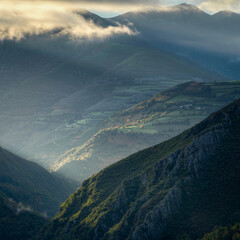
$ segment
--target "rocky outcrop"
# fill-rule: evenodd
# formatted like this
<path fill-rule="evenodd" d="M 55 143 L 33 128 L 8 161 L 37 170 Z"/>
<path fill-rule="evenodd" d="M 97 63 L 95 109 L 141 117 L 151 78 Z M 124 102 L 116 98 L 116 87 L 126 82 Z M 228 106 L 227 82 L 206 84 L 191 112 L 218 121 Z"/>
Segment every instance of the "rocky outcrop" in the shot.
<path fill-rule="evenodd" d="M 214 155 L 216 150 L 221 144 L 228 130 L 225 126 L 231 123 L 227 121 L 227 124 L 219 124 L 212 129 L 195 138 L 188 146 L 175 152 L 165 159 L 156 163 L 152 170 L 154 173 L 154 177 L 150 180 L 156 184 L 158 184 L 166 175 L 168 179 L 164 182 L 163 189 L 167 189 L 170 185 L 170 189 L 166 195 L 161 201 L 157 202 L 150 212 L 144 214 L 141 210 L 138 212 L 136 222 L 139 222 L 138 219 L 144 215 L 144 221 L 133 230 L 133 239 L 136 240 L 149 240 L 147 239 L 155 240 L 159 239 L 163 235 L 169 221 L 181 205 L 182 198 L 181 197 L 182 191 L 180 186 L 187 184 L 189 181 L 194 182 L 198 178 L 202 168 L 204 168 L 204 163 L 209 160 L 210 157 Z M 184 173 L 184 177 L 179 178 L 180 171 Z"/>

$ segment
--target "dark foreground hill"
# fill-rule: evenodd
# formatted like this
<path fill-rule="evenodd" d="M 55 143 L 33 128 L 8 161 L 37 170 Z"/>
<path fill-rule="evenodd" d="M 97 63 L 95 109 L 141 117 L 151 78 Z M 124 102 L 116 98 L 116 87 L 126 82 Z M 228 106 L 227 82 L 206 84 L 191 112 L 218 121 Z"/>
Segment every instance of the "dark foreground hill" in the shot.
<path fill-rule="evenodd" d="M 35 213 L 22 209 L 19 205 L 12 201 L 5 199 L 1 196 L 0 197 L 0 239 L 3 240 L 26 240 L 30 238 L 38 232 L 41 227 L 46 223 L 47 219 L 43 218 L 42 216 L 38 215 Z"/>
<path fill-rule="evenodd" d="M 106 239 L 161 240 L 177 239 L 187 233 L 194 240 L 211 231 L 215 225 L 235 224 L 240 218 L 240 126 L 240 99 L 211 115 L 205 120 L 174 138 L 155 146 L 137 153 L 103 170 L 91 178 L 83 182 L 82 187 L 62 205 L 59 212 L 50 224 L 45 227 L 37 239 L 45 240 Z"/>
<path fill-rule="evenodd" d="M 0 193 L 3 197 L 13 199 L 15 202 L 20 203 L 27 207 L 50 216 L 54 215 L 62 202 L 66 200 L 71 193 L 75 191 L 75 184 L 71 183 L 64 179 L 53 175 L 43 168 L 37 164 L 23 159 L 1 148 L 0 149 Z"/>

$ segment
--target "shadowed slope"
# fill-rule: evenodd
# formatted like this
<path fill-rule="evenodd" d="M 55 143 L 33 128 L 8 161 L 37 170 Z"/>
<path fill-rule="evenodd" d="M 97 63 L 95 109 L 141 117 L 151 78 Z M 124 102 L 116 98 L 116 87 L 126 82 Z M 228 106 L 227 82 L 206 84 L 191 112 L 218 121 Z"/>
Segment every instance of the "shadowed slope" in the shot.
<path fill-rule="evenodd" d="M 3 240 L 25 240 L 29 239 L 36 234 L 47 221 L 48 220 L 39 215 L 33 212 L 30 212 L 23 209 L 20 209 L 18 205 L 12 201 L 9 201 L 5 199 L 0 196 L 0 239 Z"/>
<path fill-rule="evenodd" d="M 4 197 L 12 199 L 18 203 L 21 203 L 26 206 L 34 210 L 51 216 L 55 214 L 62 201 L 64 201 L 75 189 L 76 185 L 65 180 L 59 177 L 53 175 L 43 168 L 35 163 L 25 160 L 1 148 L 0 149 L 0 192 Z"/>

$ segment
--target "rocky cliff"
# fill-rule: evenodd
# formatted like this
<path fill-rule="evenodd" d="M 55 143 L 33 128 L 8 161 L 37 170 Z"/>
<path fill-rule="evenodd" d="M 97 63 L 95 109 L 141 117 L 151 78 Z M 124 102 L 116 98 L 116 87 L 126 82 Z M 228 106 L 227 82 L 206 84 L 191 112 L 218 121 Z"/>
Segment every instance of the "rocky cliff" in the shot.
<path fill-rule="evenodd" d="M 95 240 L 102 239 L 116 239 L 121 240 L 126 239 L 141 240 L 178 239 L 186 233 L 194 239 L 201 237 L 216 225 L 232 224 L 240 220 L 240 191 L 239 187 L 240 181 L 240 99 L 228 106 L 210 116 L 204 121 L 174 138 L 148 149 L 135 154 L 105 169 L 84 182 L 79 190 L 68 199 L 61 207 L 59 212 L 53 221 L 43 229 L 37 239 L 56 239 L 60 240 L 71 239 L 91 239 Z"/>

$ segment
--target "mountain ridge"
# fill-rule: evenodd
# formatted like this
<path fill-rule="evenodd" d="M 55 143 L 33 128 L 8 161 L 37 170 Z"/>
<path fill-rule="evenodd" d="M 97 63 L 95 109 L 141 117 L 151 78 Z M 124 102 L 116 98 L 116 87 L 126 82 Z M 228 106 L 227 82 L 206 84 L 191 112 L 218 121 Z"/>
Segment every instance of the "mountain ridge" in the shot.
<path fill-rule="evenodd" d="M 124 15 L 120 15 L 113 19 L 123 24 L 131 22 L 137 30 L 141 33 L 140 37 L 144 39 L 150 44 L 173 53 L 183 56 L 196 62 L 210 69 L 234 80 L 237 80 L 239 75 L 237 64 L 232 62 L 235 55 L 239 55 L 240 50 L 237 46 L 236 42 L 239 35 L 240 34 L 238 26 L 240 21 L 239 14 L 226 14 L 221 11 L 217 14 L 210 15 L 199 9 L 195 11 L 190 9 L 195 8 L 190 5 L 185 7 L 188 10 L 177 10 L 183 8 L 185 6 L 177 5 L 176 6 L 160 9 L 140 10 L 137 12 L 129 12 Z M 226 39 L 236 46 L 234 53 L 232 48 L 225 45 Z"/>
<path fill-rule="evenodd" d="M 167 240 L 176 238 L 187 233 L 194 239 L 201 237 L 216 225 L 234 224 L 240 217 L 239 204 L 240 200 L 239 183 L 239 159 L 240 129 L 239 125 L 240 117 L 240 98 L 231 104 L 217 112 L 212 114 L 205 120 L 174 138 L 155 146 L 132 155 L 125 159 L 108 167 L 84 182 L 79 190 L 68 199 L 61 207 L 59 212 L 51 223 L 44 228 L 37 239 L 56 239 L 60 240 L 71 239 L 122 239 L 147 240 L 162 239 Z"/>

